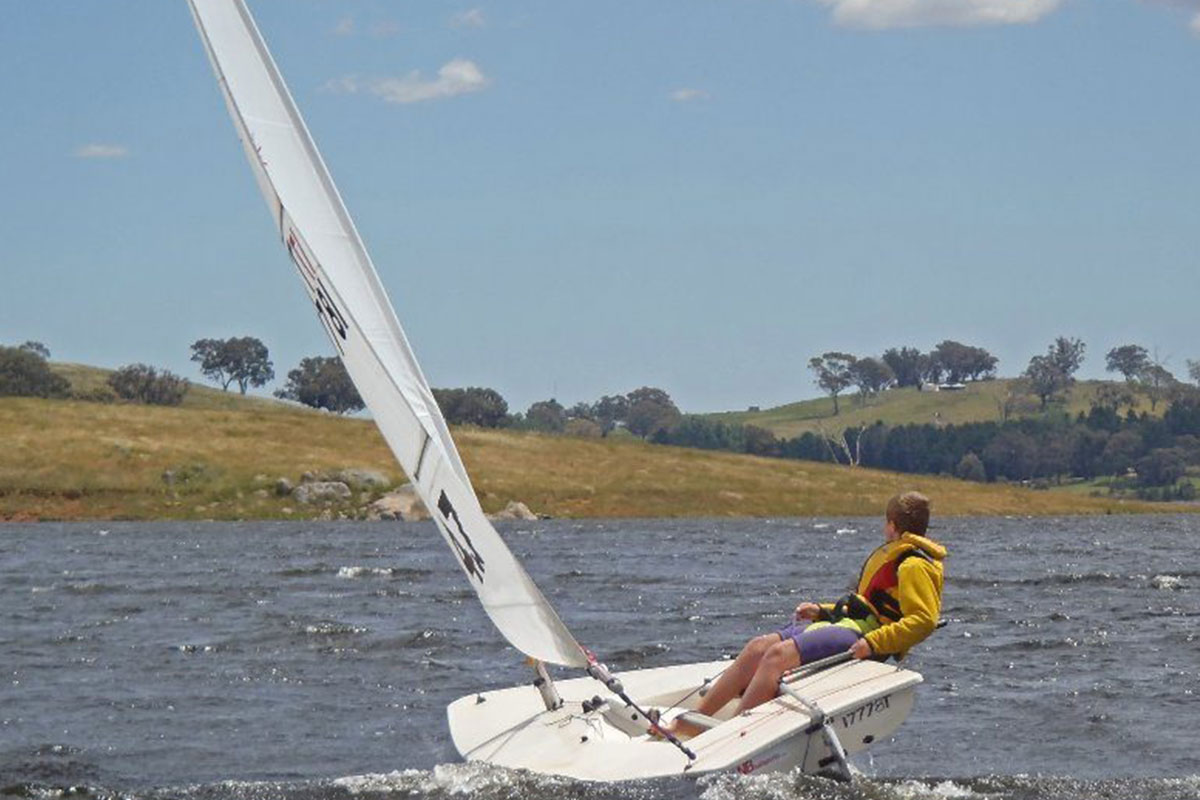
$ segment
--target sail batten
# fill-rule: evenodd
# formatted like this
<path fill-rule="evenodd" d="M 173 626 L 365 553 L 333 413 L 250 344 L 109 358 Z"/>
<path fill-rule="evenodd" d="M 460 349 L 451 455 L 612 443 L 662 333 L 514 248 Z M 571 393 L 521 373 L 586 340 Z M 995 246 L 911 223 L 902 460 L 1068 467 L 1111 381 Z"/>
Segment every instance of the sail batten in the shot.
<path fill-rule="evenodd" d="M 188 0 L 190 7 L 258 186 L 267 203 L 280 236 L 322 324 L 393 453 L 429 509 L 438 530 L 458 560 L 493 623 L 516 648 L 538 660 L 578 667 L 587 663 L 583 651 L 483 513 L 453 439 L 355 227 L 243 0 Z"/>

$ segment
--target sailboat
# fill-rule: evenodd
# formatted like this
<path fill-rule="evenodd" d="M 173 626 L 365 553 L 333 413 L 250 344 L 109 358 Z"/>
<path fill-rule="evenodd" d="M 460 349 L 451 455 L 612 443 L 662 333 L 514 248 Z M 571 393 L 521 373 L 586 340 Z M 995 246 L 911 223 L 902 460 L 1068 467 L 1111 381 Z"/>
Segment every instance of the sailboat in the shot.
<path fill-rule="evenodd" d="M 482 691 L 456 700 L 448 708 L 449 729 L 456 747 L 464 759 L 588 780 L 613 781 L 730 771 L 743 773 L 795 769 L 849 778 L 848 756 L 893 733 L 911 711 L 920 674 L 893 666 L 839 657 L 801 667 L 782 678 L 779 698 L 739 715 L 732 704 L 702 719 L 695 709 L 706 688 L 730 662 L 718 661 L 614 673 L 578 642 L 484 514 L 454 441 L 352 220 L 244 0 L 188 0 L 192 14 L 253 173 L 285 249 L 301 279 L 319 319 L 392 452 L 432 514 L 434 522 L 496 629 L 534 667 L 530 685 Z M 652 709 L 661 713 L 660 723 L 684 714 L 703 731 L 684 742 L 660 728 Z M 546 665 L 582 670 L 580 677 L 554 681 Z"/>

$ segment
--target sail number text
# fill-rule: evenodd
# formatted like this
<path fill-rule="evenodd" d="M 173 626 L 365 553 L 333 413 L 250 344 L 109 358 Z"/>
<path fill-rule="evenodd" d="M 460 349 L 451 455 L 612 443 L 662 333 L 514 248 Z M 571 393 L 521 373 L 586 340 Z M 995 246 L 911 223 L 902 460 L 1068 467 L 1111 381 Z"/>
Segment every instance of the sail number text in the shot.
<path fill-rule="evenodd" d="M 849 728 L 857 723 L 869 718 L 874 714 L 881 713 L 889 708 L 890 704 L 890 696 L 885 696 L 869 702 L 849 712 L 840 715 L 840 720 L 843 728 Z"/>

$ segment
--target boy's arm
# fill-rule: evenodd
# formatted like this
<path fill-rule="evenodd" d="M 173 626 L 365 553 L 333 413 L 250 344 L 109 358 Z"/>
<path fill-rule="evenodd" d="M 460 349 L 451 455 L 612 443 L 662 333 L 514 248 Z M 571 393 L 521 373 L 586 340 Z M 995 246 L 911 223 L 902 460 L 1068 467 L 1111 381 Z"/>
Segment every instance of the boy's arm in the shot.
<path fill-rule="evenodd" d="M 935 630 L 940 613 L 941 596 L 935 578 L 935 567 L 922 559 L 910 558 L 900 565 L 898 572 L 898 589 L 901 617 L 897 622 L 884 625 L 864 637 L 875 655 L 887 655 L 903 653 L 926 638 Z"/>

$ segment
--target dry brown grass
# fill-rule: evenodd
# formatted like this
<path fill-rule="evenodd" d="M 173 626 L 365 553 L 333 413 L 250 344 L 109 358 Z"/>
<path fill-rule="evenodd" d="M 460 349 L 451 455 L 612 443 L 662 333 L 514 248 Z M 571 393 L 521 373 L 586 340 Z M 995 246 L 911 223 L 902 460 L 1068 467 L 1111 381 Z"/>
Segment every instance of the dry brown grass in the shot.
<path fill-rule="evenodd" d="M 404 477 L 372 422 L 221 395 L 176 408 L 0 397 L 0 519 L 259 518 L 320 513 L 268 492 L 276 477 L 348 467 L 382 470 L 400 483 Z M 539 512 L 562 517 L 629 517 L 847 515 L 878 514 L 889 496 L 902 489 L 918 489 L 932 496 L 939 514 L 1060 514 L 1166 510 L 1173 507 L 827 465 L 649 445 L 633 440 L 582 439 L 464 428 L 455 434 L 486 510 L 496 510 L 515 498 Z M 167 469 L 193 476 L 169 489 L 161 477 Z"/>

